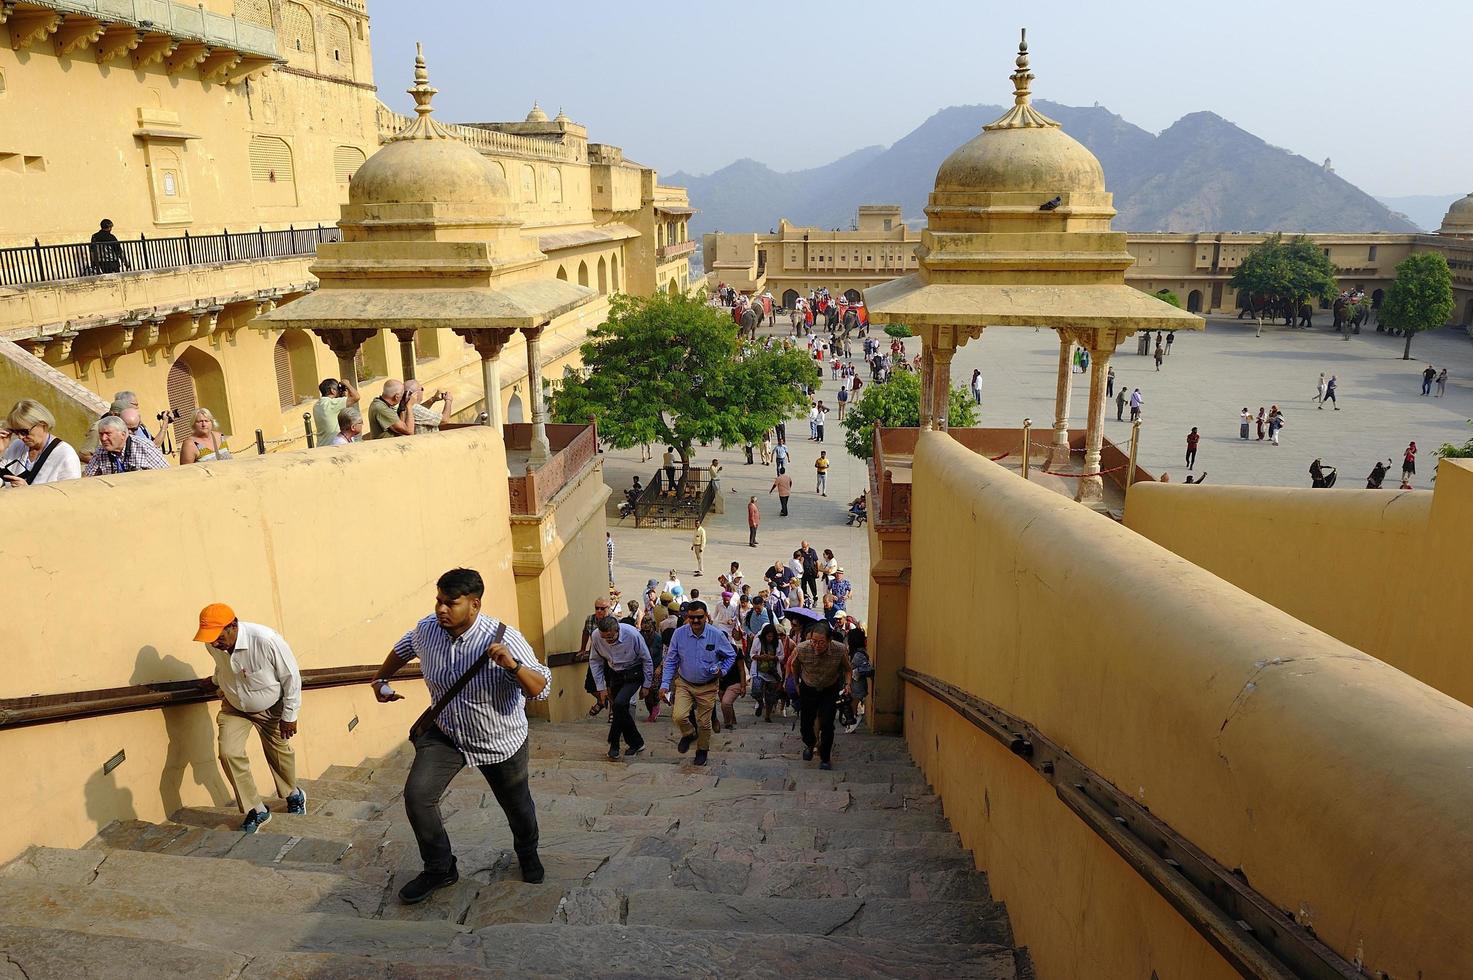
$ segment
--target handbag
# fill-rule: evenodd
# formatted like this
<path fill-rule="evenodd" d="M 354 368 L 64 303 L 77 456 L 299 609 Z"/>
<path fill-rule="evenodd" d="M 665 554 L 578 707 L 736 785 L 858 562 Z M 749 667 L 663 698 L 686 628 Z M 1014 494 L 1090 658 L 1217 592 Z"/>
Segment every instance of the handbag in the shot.
<path fill-rule="evenodd" d="M 490 660 L 489 647 L 502 642 L 506 631 L 506 624 L 498 623 L 487 649 L 472 663 L 434 703 L 421 714 L 410 729 L 409 736 L 412 740 L 427 731 L 437 718 L 454 698 Z"/>

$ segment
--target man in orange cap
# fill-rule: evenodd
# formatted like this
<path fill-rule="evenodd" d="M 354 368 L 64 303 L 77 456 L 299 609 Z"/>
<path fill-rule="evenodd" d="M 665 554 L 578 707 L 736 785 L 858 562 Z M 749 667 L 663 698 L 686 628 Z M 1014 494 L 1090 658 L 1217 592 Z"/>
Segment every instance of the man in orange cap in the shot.
<path fill-rule="evenodd" d="M 219 758 L 234 789 L 241 812 L 246 815 L 241 831 L 254 834 L 272 816 L 256 789 L 246 751 L 246 739 L 252 727 L 259 733 L 267 762 L 272 771 L 278 795 L 286 800 L 288 814 L 305 814 L 306 795 L 296 784 L 294 751 L 288 741 L 297 733 L 297 720 L 301 702 L 301 675 L 291 648 L 279 634 L 265 626 L 238 620 L 230 606 L 216 602 L 201 610 L 195 641 L 205 642 L 216 662 L 214 680 L 223 701 L 217 718 Z"/>

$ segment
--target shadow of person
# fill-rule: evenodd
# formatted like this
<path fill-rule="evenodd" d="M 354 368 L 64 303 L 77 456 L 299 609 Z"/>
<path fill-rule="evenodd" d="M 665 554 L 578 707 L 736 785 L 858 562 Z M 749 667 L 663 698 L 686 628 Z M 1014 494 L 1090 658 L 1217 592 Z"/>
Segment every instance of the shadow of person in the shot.
<path fill-rule="evenodd" d="M 114 821 L 136 819 L 137 815 L 131 790 L 119 786 L 115 775 L 111 773 L 104 774 L 99 767 L 88 779 L 84 787 L 84 800 L 88 818 L 99 832 Z"/>
<path fill-rule="evenodd" d="M 185 806 L 182 789 L 187 772 L 194 785 L 204 787 L 214 805 L 227 805 L 234 802 L 234 796 L 219 768 L 216 749 L 216 733 L 211 711 L 207 702 L 161 709 L 168 747 L 159 778 L 159 794 L 166 816 Z M 131 680 L 133 684 L 144 685 L 192 679 L 199 675 L 195 667 L 172 656 L 163 656 L 153 646 L 144 646 L 139 652 Z M 199 803 L 195 794 L 191 794 L 191 803 Z"/>

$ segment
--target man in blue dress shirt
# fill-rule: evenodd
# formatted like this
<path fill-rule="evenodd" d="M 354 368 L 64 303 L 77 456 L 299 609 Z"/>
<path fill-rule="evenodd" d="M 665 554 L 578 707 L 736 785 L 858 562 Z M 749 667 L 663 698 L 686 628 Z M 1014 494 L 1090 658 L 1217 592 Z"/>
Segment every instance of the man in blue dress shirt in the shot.
<path fill-rule="evenodd" d="M 627 747 L 623 755 L 631 757 L 643 751 L 645 744 L 632 714 L 631 702 L 636 696 L 644 698 L 653 683 L 653 661 L 647 645 L 639 630 L 631 625 L 607 616 L 598 620 L 590 645 L 590 665 L 600 705 L 611 704 L 608 758 L 618 760 L 621 736 Z"/>
<path fill-rule="evenodd" d="M 714 708 L 719 696 L 719 679 L 734 665 L 737 654 L 726 634 L 709 623 L 705 603 L 696 599 L 685 608 L 686 624 L 676 629 L 666 650 L 661 685 L 661 697 L 673 705 L 673 721 L 680 734 L 678 750 L 684 754 L 694 742 L 698 748 L 693 763 L 702 766 L 707 763 Z M 692 726 L 689 716 L 694 706 L 696 723 Z"/>
<path fill-rule="evenodd" d="M 468 764 L 475 765 L 485 777 L 508 820 L 523 879 L 532 884 L 543 882 L 544 872 L 537 853 L 539 835 L 535 809 L 529 786 L 526 699 L 546 699 L 550 676 L 520 632 L 508 625 L 501 642 L 492 642 L 499 621 L 480 612 L 485 584 L 477 571 L 457 567 L 438 578 L 434 613 L 420 620 L 396 644 L 371 682 L 380 703 L 403 699 L 387 682 L 409 660 L 418 657 L 429 694 L 437 701 L 482 655 L 489 657 L 426 730 L 412 738 L 416 753 L 404 790 L 405 808 L 424 863 L 424 872 L 399 890 L 400 901 L 413 905 L 459 880 L 455 860 L 439 807 L 442 795 L 455 775 Z"/>

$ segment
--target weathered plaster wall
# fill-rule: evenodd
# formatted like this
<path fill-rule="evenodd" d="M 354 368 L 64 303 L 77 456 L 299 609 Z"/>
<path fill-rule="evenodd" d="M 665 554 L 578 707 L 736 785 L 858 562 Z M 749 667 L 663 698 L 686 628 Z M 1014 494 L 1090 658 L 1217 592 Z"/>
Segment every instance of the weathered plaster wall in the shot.
<path fill-rule="evenodd" d="M 981 696 L 1026 719 L 1223 864 L 1237 869 L 1278 907 L 1293 910 L 1336 950 L 1394 976 L 1460 975 L 1473 970 L 1473 942 L 1460 927 L 1460 911 L 1473 897 L 1473 788 L 1464 777 L 1473 746 L 1473 710 L 1249 595 L 1125 528 L 1028 483 L 939 434 L 925 433 L 915 456 L 908 664 Z M 912 690 L 906 700 L 906 735 L 966 844 L 975 850 L 998 898 L 1008 903 L 1018 941 L 1031 947 L 1042 976 L 1220 976 L 1166 905 L 1140 894 L 1131 872 L 1050 794 L 1019 788 L 1031 775 L 962 732 L 949 710 Z"/>
<path fill-rule="evenodd" d="M 1458 613 L 1473 604 L 1473 468 L 1467 461 L 1442 460 L 1433 491 L 1312 490 L 1250 487 L 1203 487 L 1201 495 L 1167 484 L 1136 485 L 1128 498 L 1125 526 L 1298 618 L 1468 704 L 1473 704 L 1473 669 L 1463 645 L 1448 639 L 1459 632 Z"/>
<path fill-rule="evenodd" d="M 192 638 L 199 608 L 212 601 L 228 601 L 242 618 L 268 624 L 288 638 L 303 668 L 378 663 L 408 626 L 432 611 L 435 579 L 451 566 L 475 567 L 487 581 L 487 610 L 517 623 L 504 449 L 496 432 L 469 428 L 444 434 L 193 466 L 181 470 L 74 481 L 6 495 L 7 537 L 0 559 L 0 578 L 24 604 L 26 628 L 11 632 L 0 698 L 68 692 L 210 676 L 213 660 Z M 30 845 L 78 846 L 113 818 L 161 819 L 176 805 L 226 802 L 214 755 L 213 707 L 188 706 L 0 733 L 0 784 L 7 786 L 7 819 L 0 823 L 0 862 Z M 409 701 L 380 707 L 364 685 L 308 694 L 296 743 L 303 777 L 313 777 L 329 764 L 353 764 L 399 745 L 424 702 L 421 682 L 401 683 Z M 101 764 L 121 747 L 129 760 L 105 778 Z M 356 713 L 361 723 L 349 734 L 346 723 Z"/>

